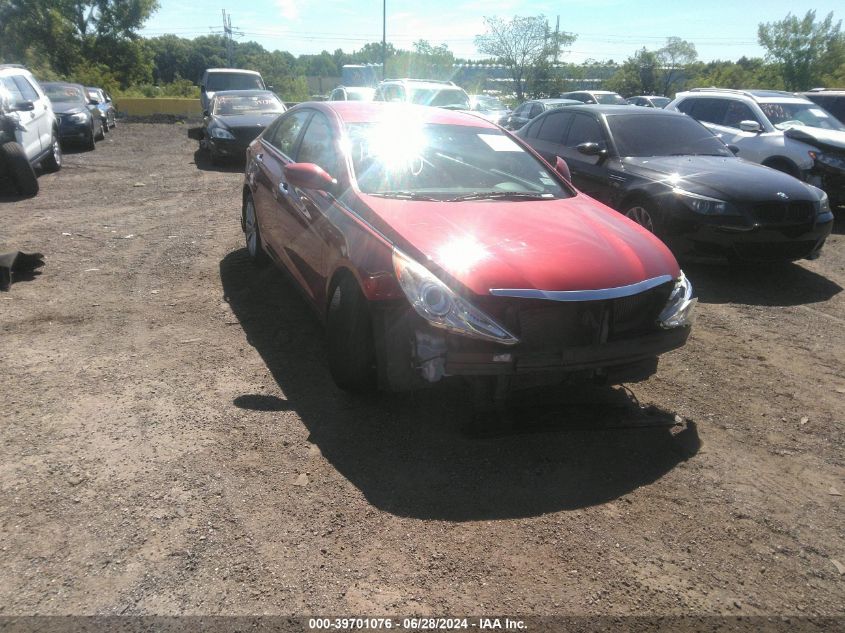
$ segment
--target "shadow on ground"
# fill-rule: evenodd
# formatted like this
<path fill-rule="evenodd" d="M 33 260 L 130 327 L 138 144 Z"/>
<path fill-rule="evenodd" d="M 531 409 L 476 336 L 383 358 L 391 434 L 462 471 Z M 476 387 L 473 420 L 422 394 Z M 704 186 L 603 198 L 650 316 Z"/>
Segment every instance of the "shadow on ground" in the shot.
<path fill-rule="evenodd" d="M 827 301 L 843 290 L 838 284 L 796 263 L 787 263 L 768 266 L 740 266 L 713 264 L 685 264 L 684 269 L 694 288 L 700 302 L 713 304 L 732 303 L 765 306 L 790 306 Z"/>
<path fill-rule="evenodd" d="M 227 159 L 219 164 L 212 164 L 209 153 L 198 148 L 194 153 L 194 162 L 198 169 L 206 171 L 213 171 L 227 173 L 238 173 L 243 174 L 245 165 L 243 160 Z"/>
<path fill-rule="evenodd" d="M 352 398 L 336 389 L 326 369 L 323 331 L 312 313 L 283 274 L 272 267 L 259 272 L 250 263 L 244 248 L 227 255 L 219 265 L 225 295 L 252 345 L 257 349 L 286 398 L 273 406 L 296 411 L 325 458 L 378 508 L 402 516 L 447 520 L 476 520 L 534 516 L 549 512 L 585 507 L 615 499 L 657 480 L 698 451 L 699 439 L 693 422 L 678 424 L 669 411 L 641 409 L 632 396 L 620 389 L 598 388 L 565 392 L 549 388 L 525 394 L 508 407 L 516 425 L 484 438 L 465 432 L 472 415 L 462 384 L 443 385 L 423 392 L 398 395 L 380 394 L 367 398 Z M 255 395 L 237 397 L 238 407 Z"/>

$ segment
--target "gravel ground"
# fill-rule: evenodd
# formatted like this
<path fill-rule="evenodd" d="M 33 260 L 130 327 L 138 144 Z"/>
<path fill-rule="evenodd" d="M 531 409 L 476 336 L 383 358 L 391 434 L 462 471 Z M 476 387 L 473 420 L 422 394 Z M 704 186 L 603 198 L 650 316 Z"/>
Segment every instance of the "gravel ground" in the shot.
<path fill-rule="evenodd" d="M 213 169 L 187 138 L 185 124 L 122 124 L 91 152 L 69 153 L 61 173 L 40 177 L 41 193 L 31 200 L 0 199 L 0 250 L 40 251 L 47 257 L 43 274 L 0 295 L 0 412 L 0 616 L 35 614 L 430 614 L 696 614 L 845 616 L 845 535 L 843 531 L 845 379 L 845 223 L 841 219 L 820 260 L 766 270 L 687 266 L 700 298 L 698 321 L 687 347 L 665 356 L 655 378 L 625 389 L 535 392 L 512 405 L 523 424 L 486 438 L 468 434 L 466 393 L 453 384 L 411 395 L 352 398 L 336 389 L 328 376 L 322 330 L 298 295 L 276 270 L 255 271 L 248 263 L 239 229 L 241 167 Z"/>

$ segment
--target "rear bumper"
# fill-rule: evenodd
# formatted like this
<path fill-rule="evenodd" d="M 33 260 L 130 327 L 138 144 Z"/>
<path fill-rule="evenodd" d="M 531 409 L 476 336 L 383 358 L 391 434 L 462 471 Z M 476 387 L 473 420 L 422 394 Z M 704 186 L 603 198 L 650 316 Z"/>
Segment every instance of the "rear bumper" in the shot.
<path fill-rule="evenodd" d="M 474 377 L 479 376 L 525 376 L 536 374 L 586 372 L 614 383 L 642 381 L 656 371 L 656 359 L 659 355 L 683 346 L 690 334 L 690 327 L 655 331 L 649 334 L 597 344 L 566 346 L 550 346 L 546 349 L 522 349 L 520 345 L 509 346 L 472 339 L 432 327 L 409 307 L 401 306 L 386 307 L 376 306 L 373 310 L 374 331 L 378 361 L 380 387 L 390 391 L 405 391 L 424 387 L 448 376 Z"/>

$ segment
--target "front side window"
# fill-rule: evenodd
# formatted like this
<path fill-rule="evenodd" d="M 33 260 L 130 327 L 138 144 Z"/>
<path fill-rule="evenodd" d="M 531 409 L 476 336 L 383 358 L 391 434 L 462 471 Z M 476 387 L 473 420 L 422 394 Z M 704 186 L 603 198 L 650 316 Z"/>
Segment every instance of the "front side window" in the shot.
<path fill-rule="evenodd" d="M 536 138 L 540 140 L 559 144 L 563 142 L 564 135 L 569 124 L 573 117 L 573 113 L 561 112 L 551 112 L 542 119 L 539 123 L 534 125 Z"/>
<path fill-rule="evenodd" d="M 13 79 L 19 88 L 24 100 L 32 102 L 37 101 L 39 97 L 37 92 L 35 89 L 25 77 L 21 76 L 13 76 Z"/>
<path fill-rule="evenodd" d="M 567 136 L 566 147 L 575 147 L 585 142 L 598 143 L 602 143 L 604 140 L 600 124 L 592 117 L 582 114 L 576 114 L 571 125 Z"/>
<path fill-rule="evenodd" d="M 616 114 L 606 116 L 609 129 L 619 155 L 625 157 L 635 157 L 681 155 L 711 155 L 729 157 L 734 156 L 722 141 L 706 128 L 692 118 L 680 116 L 653 116 L 642 114 L 625 115 Z"/>
<path fill-rule="evenodd" d="M 296 141 L 303 126 L 312 112 L 311 110 L 301 110 L 293 112 L 281 119 L 274 129 L 268 141 L 285 155 L 289 157 L 292 157 Z"/>
<path fill-rule="evenodd" d="M 0 81 L 9 93 L 13 104 L 23 101 L 24 99 L 20 89 L 14 81 L 12 77 L 1 77 Z"/>
<path fill-rule="evenodd" d="M 742 102 L 731 100 L 725 112 L 722 124 L 724 126 L 740 129 L 740 122 L 748 120 L 760 123 L 749 106 Z"/>
<path fill-rule="evenodd" d="M 298 151 L 296 161 L 302 163 L 315 163 L 331 175 L 336 175 L 338 163 L 333 134 L 327 119 L 323 114 L 317 112 L 311 120 L 304 134 Z"/>
<path fill-rule="evenodd" d="M 351 155 L 354 173 L 361 191 L 368 194 L 399 198 L 440 200 L 513 198 L 546 199 L 568 197 L 572 194 L 560 185 L 544 165 L 499 129 L 441 124 L 409 124 L 404 121 L 387 121 L 380 123 L 348 123 L 346 144 Z M 403 139 L 403 143 L 396 143 L 397 138 Z"/>

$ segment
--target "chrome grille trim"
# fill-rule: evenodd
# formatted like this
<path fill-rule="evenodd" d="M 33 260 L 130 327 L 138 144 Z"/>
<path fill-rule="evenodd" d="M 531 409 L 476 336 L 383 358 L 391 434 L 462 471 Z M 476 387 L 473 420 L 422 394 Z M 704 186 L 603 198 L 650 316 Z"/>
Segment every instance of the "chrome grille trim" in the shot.
<path fill-rule="evenodd" d="M 605 300 L 631 296 L 675 280 L 671 275 L 663 275 L 645 280 L 631 285 L 602 289 L 563 291 L 550 291 L 535 289 L 490 289 L 490 294 L 495 296 L 512 297 L 530 299 L 541 299 L 564 302 Z"/>

